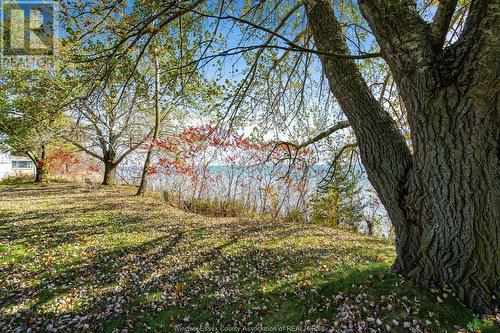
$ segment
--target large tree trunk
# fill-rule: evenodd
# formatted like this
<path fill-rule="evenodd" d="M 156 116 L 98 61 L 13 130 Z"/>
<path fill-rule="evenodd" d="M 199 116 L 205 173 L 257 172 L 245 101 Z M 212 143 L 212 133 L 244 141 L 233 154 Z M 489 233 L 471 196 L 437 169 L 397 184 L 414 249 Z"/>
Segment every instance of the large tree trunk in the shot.
<path fill-rule="evenodd" d="M 350 122 L 358 141 L 362 160 L 371 182 L 388 212 L 395 229 L 397 257 L 394 268 L 420 285 L 451 288 L 460 300 L 479 312 L 493 312 L 500 298 L 500 188 L 499 153 L 500 125 L 498 107 L 500 92 L 498 80 L 499 60 L 498 1 L 484 1 L 471 7 L 471 16 L 464 37 L 454 45 L 443 50 L 430 35 L 431 30 L 409 3 L 381 0 L 360 0 L 361 8 L 375 35 L 393 75 L 406 108 L 412 136 L 412 155 L 408 150 L 389 116 L 374 99 L 353 60 L 340 57 L 320 57 L 332 90 Z M 307 3 L 307 14 L 317 48 L 322 51 L 344 54 L 348 53 L 339 23 L 328 0 L 315 0 Z"/>
<path fill-rule="evenodd" d="M 461 95 L 456 86 L 436 89 L 436 96 L 427 102 L 427 108 L 414 139 L 422 143 L 414 149 L 414 165 L 408 178 L 408 192 L 402 202 L 406 215 L 405 227 L 396 228 L 398 239 L 399 253 L 417 250 L 417 256 L 399 256 L 397 266 L 401 273 L 426 286 L 446 286 L 454 291 L 460 300 L 478 310 L 493 310 L 493 296 L 499 300 L 500 257 L 498 252 L 500 239 L 500 213 L 499 137 L 499 126 L 494 99 L 489 103 L 477 103 L 474 96 L 467 94 Z"/>
<path fill-rule="evenodd" d="M 104 164 L 104 169 L 102 185 L 112 185 L 116 184 L 116 172 L 117 164 L 110 162 L 105 161 Z"/>
<path fill-rule="evenodd" d="M 121 160 L 116 160 L 116 153 L 113 147 L 110 146 L 109 150 L 103 150 L 103 157 L 104 169 L 102 185 L 112 185 L 116 184 L 116 171 L 117 167 Z"/>
<path fill-rule="evenodd" d="M 35 183 L 39 183 L 46 182 L 47 180 L 48 172 L 44 161 L 40 161 L 39 159 L 35 165 L 36 174 L 35 175 Z"/>

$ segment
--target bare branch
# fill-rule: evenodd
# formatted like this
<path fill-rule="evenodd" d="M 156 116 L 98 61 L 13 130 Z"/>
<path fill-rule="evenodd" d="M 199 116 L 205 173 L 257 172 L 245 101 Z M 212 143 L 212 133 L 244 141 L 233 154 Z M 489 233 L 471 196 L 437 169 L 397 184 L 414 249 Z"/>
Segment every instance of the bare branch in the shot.
<path fill-rule="evenodd" d="M 342 121 L 331 127 L 325 131 L 306 141 L 300 144 L 282 141 L 283 142 L 278 142 L 277 145 L 285 145 L 294 147 L 295 149 L 299 149 L 304 148 L 325 138 L 337 131 L 343 129 L 350 127 L 350 123 L 347 121 Z"/>
<path fill-rule="evenodd" d="M 228 15 L 221 16 L 205 14 L 195 10 L 190 11 L 204 17 L 220 20 L 232 20 L 247 25 L 256 29 L 261 30 L 269 34 L 270 37 L 263 47 L 268 47 L 281 49 L 291 51 L 307 52 L 325 56 L 332 57 L 355 59 L 363 59 L 376 58 L 381 56 L 380 52 L 372 53 L 364 53 L 355 55 L 349 54 L 344 54 L 328 52 L 307 48 L 300 45 L 278 33 L 279 29 L 283 26 L 287 19 L 298 9 L 304 5 L 298 4 L 293 8 L 291 9 L 280 23 L 276 29 L 272 30 L 236 16 Z M 268 44 L 271 40 L 273 36 L 283 41 L 289 47 L 272 46 L 268 46 Z"/>
<path fill-rule="evenodd" d="M 86 147 L 68 137 L 65 136 L 61 136 L 63 139 L 69 142 L 75 146 L 79 148 L 88 154 L 102 161 L 104 161 L 104 157 L 101 156 L 95 153 Z"/>
<path fill-rule="evenodd" d="M 327 182 L 331 181 L 335 173 L 336 168 L 339 161 L 342 156 L 346 150 L 355 148 L 359 145 L 356 143 L 350 143 L 341 147 L 335 155 L 331 163 L 330 164 L 329 168 L 326 173 L 325 177 L 323 178 L 321 182 Z M 329 179 L 327 181 L 328 175 L 330 175 Z"/>

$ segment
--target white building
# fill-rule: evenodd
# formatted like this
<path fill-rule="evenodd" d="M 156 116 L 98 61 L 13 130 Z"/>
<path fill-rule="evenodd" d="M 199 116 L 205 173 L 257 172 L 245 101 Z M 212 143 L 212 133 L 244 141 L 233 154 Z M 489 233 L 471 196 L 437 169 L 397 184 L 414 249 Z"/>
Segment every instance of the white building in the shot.
<path fill-rule="evenodd" d="M 27 157 L 12 156 L 8 153 L 0 153 L 0 179 L 11 176 L 31 175 L 35 175 L 36 171 L 34 163 Z"/>

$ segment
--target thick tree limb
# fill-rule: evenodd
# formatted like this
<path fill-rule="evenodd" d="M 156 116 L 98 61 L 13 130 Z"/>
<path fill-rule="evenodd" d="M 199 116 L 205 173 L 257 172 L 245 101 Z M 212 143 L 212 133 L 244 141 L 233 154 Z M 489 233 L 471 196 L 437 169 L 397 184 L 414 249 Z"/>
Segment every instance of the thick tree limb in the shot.
<path fill-rule="evenodd" d="M 479 0 L 475 1 L 472 1 L 468 9 L 468 13 L 464 28 L 460 39 L 470 45 L 478 44 L 478 40 L 485 38 L 490 41 L 496 41 L 496 37 L 499 33 L 498 22 L 500 14 L 500 4 L 498 0 Z M 498 45 L 494 45 L 493 51 L 497 51 Z M 490 31 L 486 34 L 484 29 Z M 463 43 L 455 43 L 459 45 Z M 461 45 L 457 46 L 461 48 Z"/>
<path fill-rule="evenodd" d="M 401 190 L 412 164 L 412 158 L 409 150 L 402 135 L 398 130 L 394 121 L 391 117 L 381 106 L 371 93 L 356 64 L 352 59 L 345 59 L 320 56 L 330 87 L 347 117 L 355 133 L 359 147 L 362 161 L 367 171 L 369 179 L 392 214 L 391 219 L 395 221 L 404 221 L 404 214 L 400 206 L 402 195 Z M 336 18 L 330 1 L 326 0 L 306 1 L 306 13 L 313 35 L 317 50 L 344 54 L 349 53 L 341 26 Z"/>
<path fill-rule="evenodd" d="M 444 44 L 449 27 L 452 18 L 458 1 L 456 0 L 440 0 L 440 2 L 435 15 L 433 21 L 431 25 L 431 31 L 433 39 L 433 43 L 436 48 L 441 48 Z"/>
<path fill-rule="evenodd" d="M 360 8 L 364 17 L 368 22 L 381 48 L 383 57 L 388 63 L 391 68 L 394 78 L 399 73 L 411 72 L 419 68 L 427 67 L 434 55 L 431 35 L 429 26 L 422 18 L 416 8 L 401 1 L 391 0 L 360 0 Z"/>
<path fill-rule="evenodd" d="M 86 147 L 68 137 L 64 136 L 62 136 L 63 139 L 69 142 L 82 150 L 86 153 L 102 161 L 104 161 L 104 157 L 101 156 L 95 153 Z"/>
<path fill-rule="evenodd" d="M 30 158 L 35 165 L 38 164 L 38 159 L 35 155 L 34 153 L 29 150 L 27 152 L 26 150 L 26 155 Z"/>

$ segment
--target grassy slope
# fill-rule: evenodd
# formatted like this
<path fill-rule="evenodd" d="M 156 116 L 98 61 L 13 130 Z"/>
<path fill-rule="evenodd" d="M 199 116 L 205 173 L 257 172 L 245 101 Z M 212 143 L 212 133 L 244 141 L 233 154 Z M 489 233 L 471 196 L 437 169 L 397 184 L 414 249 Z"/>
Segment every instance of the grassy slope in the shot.
<path fill-rule="evenodd" d="M 12 331 L 16 328 L 37 330 L 80 331 L 110 331 L 126 328 L 130 331 L 174 331 L 174 327 L 196 326 L 206 323 L 213 327 L 254 325 L 273 326 L 289 325 L 334 327 L 339 311 L 345 315 L 351 310 L 359 326 L 367 325 L 385 331 L 386 323 L 392 327 L 392 332 L 408 332 L 402 326 L 405 321 L 430 332 L 456 331 L 455 325 L 492 332 L 497 330 L 492 322 L 481 322 L 450 297 L 439 303 L 435 294 L 423 291 L 386 272 L 394 256 L 392 244 L 343 231 L 309 225 L 227 218 L 207 218 L 182 212 L 166 206 L 158 197 L 136 198 L 131 188 L 119 187 L 92 192 L 77 184 L 56 184 L 45 186 L 21 185 L 0 187 L 0 331 Z M 348 320 L 337 320 L 337 325 L 347 325 Z M 368 317 L 382 320 L 382 324 L 372 321 Z M 397 327 L 392 320 L 400 321 Z"/>

